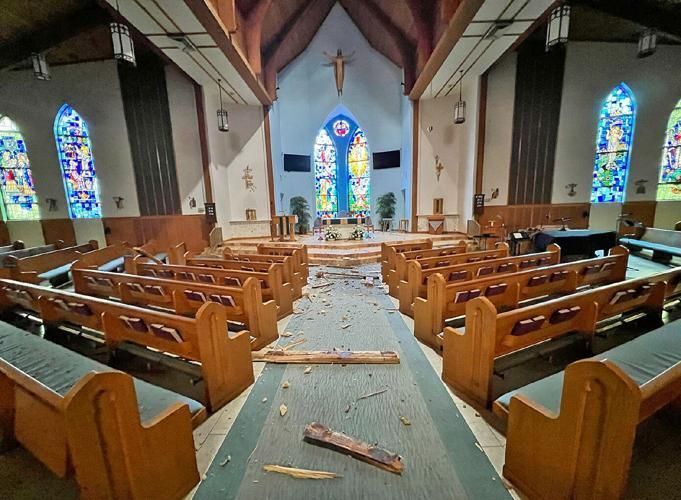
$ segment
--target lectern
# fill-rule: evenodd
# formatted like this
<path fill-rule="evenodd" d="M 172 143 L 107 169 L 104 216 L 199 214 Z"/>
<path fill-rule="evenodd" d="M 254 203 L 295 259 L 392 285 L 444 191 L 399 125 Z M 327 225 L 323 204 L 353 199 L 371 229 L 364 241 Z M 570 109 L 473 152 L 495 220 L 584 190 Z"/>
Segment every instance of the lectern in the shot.
<path fill-rule="evenodd" d="M 282 241 L 288 240 L 293 241 L 295 240 L 295 225 L 297 222 L 297 215 L 274 215 L 270 224 L 271 238 L 272 242 L 277 240 Z"/>

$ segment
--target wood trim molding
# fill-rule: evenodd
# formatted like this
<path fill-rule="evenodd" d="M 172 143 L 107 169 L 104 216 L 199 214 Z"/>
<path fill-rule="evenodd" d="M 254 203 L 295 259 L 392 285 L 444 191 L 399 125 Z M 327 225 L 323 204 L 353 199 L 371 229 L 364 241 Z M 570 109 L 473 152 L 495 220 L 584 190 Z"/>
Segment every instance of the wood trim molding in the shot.
<path fill-rule="evenodd" d="M 206 203 L 212 203 L 214 199 L 213 197 L 212 180 L 210 170 L 210 152 L 207 137 L 207 133 L 205 115 L 205 101 L 203 89 L 201 85 L 194 83 L 198 129 L 200 144 L 202 167 L 204 186 L 204 198 Z"/>
<path fill-rule="evenodd" d="M 418 204 L 418 175 L 419 153 L 419 139 L 420 127 L 419 104 L 419 100 L 412 101 L 412 178 L 411 187 L 412 191 L 411 196 L 411 215 L 410 232 L 417 232 L 418 216 L 417 218 Z"/>
<path fill-rule="evenodd" d="M 488 93 L 488 72 L 484 72 L 480 78 L 479 101 L 479 110 L 477 136 L 477 149 L 475 169 L 475 193 L 481 193 L 483 186 L 484 162 L 486 123 L 487 91 Z"/>
<path fill-rule="evenodd" d="M 421 97 L 432 80 L 443 64 L 458 41 L 462 36 L 466 28 L 472 20 L 484 2 L 484 0 L 463 0 L 456 10 L 447 27 L 418 77 L 409 95 L 410 99 L 417 100 Z"/>
<path fill-rule="evenodd" d="M 276 211 L 274 187 L 274 174 L 272 157 L 271 136 L 271 129 L 269 115 L 269 110 L 267 106 L 263 106 L 264 137 L 266 161 L 267 181 L 269 197 L 270 215 L 272 217 L 276 216 Z"/>

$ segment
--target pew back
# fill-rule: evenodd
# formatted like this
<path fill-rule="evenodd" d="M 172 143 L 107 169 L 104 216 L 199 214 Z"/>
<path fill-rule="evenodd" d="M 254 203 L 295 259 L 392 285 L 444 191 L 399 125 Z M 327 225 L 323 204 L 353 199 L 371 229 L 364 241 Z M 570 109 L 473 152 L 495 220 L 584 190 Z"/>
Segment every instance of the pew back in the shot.
<path fill-rule="evenodd" d="M 98 244 L 94 239 L 85 244 L 55 250 L 18 259 L 14 255 L 6 258 L 13 263 L 11 274 L 12 278 L 20 281 L 24 281 L 32 283 L 39 283 L 48 280 L 67 275 L 72 263 L 79 259 L 83 254 L 98 248 Z"/>
<path fill-rule="evenodd" d="M 415 241 L 404 243 L 381 243 L 381 273 L 383 281 L 387 281 L 389 271 L 395 268 L 395 254 L 411 251 L 429 250 L 433 248 L 433 243 L 431 239 L 428 239 L 423 241 Z"/>

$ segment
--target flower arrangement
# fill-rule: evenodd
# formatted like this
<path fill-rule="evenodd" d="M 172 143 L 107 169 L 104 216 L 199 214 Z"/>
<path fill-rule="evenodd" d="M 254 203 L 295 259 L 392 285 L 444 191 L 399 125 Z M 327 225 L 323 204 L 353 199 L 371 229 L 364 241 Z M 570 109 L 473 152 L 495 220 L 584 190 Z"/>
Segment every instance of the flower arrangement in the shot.
<path fill-rule="evenodd" d="M 341 235 L 337 228 L 332 225 L 328 225 L 325 230 L 324 237 L 326 241 L 334 240 L 338 240 L 341 239 Z"/>
<path fill-rule="evenodd" d="M 349 239 L 354 240 L 359 240 L 363 239 L 366 232 L 366 228 L 362 225 L 357 225 L 350 234 Z"/>

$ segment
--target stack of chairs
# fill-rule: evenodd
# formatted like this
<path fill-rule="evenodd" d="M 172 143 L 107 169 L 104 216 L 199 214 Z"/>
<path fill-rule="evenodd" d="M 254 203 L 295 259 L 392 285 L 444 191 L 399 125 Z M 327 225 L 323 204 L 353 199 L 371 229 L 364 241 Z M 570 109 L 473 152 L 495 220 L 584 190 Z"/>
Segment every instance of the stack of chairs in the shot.
<path fill-rule="evenodd" d="M 531 498 L 618 498 L 624 492 L 637 424 L 667 405 L 678 402 L 681 391 L 681 321 L 673 322 L 592 358 L 573 363 L 561 372 L 499 396 L 495 388 L 495 361 L 547 341 L 576 334 L 586 339 L 588 347 L 604 321 L 644 314 L 660 322 L 664 308 L 681 296 L 681 266 L 638 279 L 626 279 L 629 251 L 620 245 L 611 249 L 607 256 L 560 264 L 560 248 L 554 245 L 545 252 L 514 257 L 496 257 L 468 260 L 467 252 L 430 256 L 431 248 L 393 252 L 391 266 L 395 278 L 397 258 L 406 262 L 407 278 L 399 281 L 400 310 L 414 317 L 414 332 L 417 339 L 443 355 L 442 379 L 463 399 L 481 409 L 493 410 L 492 424 L 507 434 L 505 476 L 525 495 Z M 446 326 L 448 321 L 459 318 L 463 327 Z M 464 259 L 457 264 L 445 259 Z"/>
<path fill-rule="evenodd" d="M 278 340 L 277 318 L 292 312 L 293 299 L 302 295 L 302 287 L 307 281 L 307 256 L 304 248 L 274 249 L 263 246 L 257 255 L 198 260 L 179 244 L 165 251 L 152 242 L 137 249 L 123 243 L 99 249 L 94 245 L 69 255 L 77 260 L 67 268 L 73 280 L 73 291 L 48 287 L 36 268 L 30 276 L 26 265 L 19 266 L 18 279 L 0 279 L 0 311 L 7 320 L 15 312 L 40 317 L 49 338 L 59 339 L 75 326 L 85 330 L 112 351 L 128 343 L 173 359 L 172 366 L 185 359 L 204 387 L 204 396 L 198 401 L 142 381 L 55 344 L 2 322 L 0 327 L 0 438 L 21 444 L 60 477 L 74 472 L 83 497 L 175 498 L 187 495 L 199 480 L 191 431 L 208 416 L 239 395 L 254 382 L 251 352 Z M 150 477 L 162 477 L 163 481 L 149 481 Z"/>

